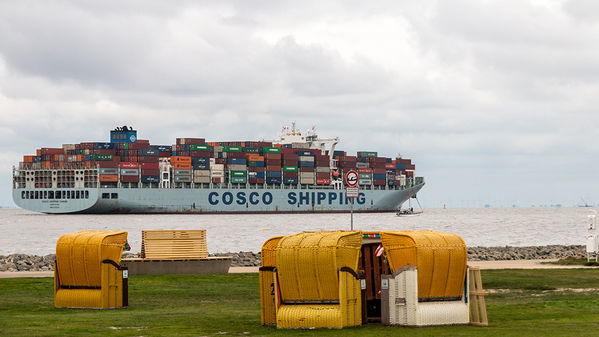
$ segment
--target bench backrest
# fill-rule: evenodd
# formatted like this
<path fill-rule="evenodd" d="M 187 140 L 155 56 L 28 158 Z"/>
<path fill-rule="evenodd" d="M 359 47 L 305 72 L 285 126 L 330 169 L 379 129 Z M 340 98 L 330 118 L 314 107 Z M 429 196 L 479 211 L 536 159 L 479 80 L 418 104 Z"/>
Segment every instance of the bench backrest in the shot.
<path fill-rule="evenodd" d="M 148 259 L 175 259 L 198 258 L 204 258 L 208 257 L 206 241 L 206 230 L 146 230 L 142 232 L 142 240 L 141 257 Z"/>

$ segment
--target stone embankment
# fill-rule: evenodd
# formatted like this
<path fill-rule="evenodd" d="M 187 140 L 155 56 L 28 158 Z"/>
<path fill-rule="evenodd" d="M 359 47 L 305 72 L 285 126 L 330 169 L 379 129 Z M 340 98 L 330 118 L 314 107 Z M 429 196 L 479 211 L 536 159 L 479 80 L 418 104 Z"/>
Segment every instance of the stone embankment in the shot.
<path fill-rule="evenodd" d="M 468 247 L 468 259 L 474 261 L 515 260 L 548 259 L 558 259 L 570 257 L 586 257 L 585 246 L 579 245 L 566 246 L 554 245 L 549 246 L 515 247 Z M 6 256 L 0 256 L 0 272 L 7 271 L 52 271 L 56 255 L 52 254 L 42 256 L 20 254 L 13 254 Z M 261 263 L 261 253 L 239 252 L 237 253 L 211 254 L 211 256 L 228 256 L 232 257 L 232 261 L 231 266 L 259 266 Z M 123 257 L 128 258 L 134 258 L 139 257 L 139 254 L 125 253 Z"/>

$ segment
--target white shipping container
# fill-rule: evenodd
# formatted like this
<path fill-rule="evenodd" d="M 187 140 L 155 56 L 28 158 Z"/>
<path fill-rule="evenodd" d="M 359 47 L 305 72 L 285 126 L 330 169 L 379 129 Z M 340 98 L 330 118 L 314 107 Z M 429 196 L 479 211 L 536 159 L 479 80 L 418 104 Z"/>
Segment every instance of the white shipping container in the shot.
<path fill-rule="evenodd" d="M 211 171 L 211 176 L 214 177 L 224 177 L 224 171 Z"/>
<path fill-rule="evenodd" d="M 210 177 L 210 170 L 194 170 L 194 177 Z"/>
<path fill-rule="evenodd" d="M 224 171 L 224 164 L 213 164 L 211 163 L 210 167 L 212 171 Z"/>
<path fill-rule="evenodd" d="M 315 177 L 315 173 L 311 172 L 300 172 L 299 176 L 301 177 L 299 178 L 313 178 Z"/>
<path fill-rule="evenodd" d="M 247 166 L 246 165 L 232 164 L 231 164 L 226 167 L 231 171 L 245 171 L 247 170 Z"/>
<path fill-rule="evenodd" d="M 325 172 L 327 173 L 331 172 L 330 168 L 328 167 L 316 167 L 316 172 L 321 173 L 321 172 Z"/>
<path fill-rule="evenodd" d="M 316 181 L 312 178 L 313 179 L 305 178 L 300 178 L 300 184 L 314 184 L 315 182 Z"/>
<path fill-rule="evenodd" d="M 314 156 L 298 156 L 298 161 L 307 162 L 314 162 Z"/>
<path fill-rule="evenodd" d="M 194 176 L 193 181 L 195 183 L 209 183 L 211 182 L 211 178 L 208 176 Z"/>
<path fill-rule="evenodd" d="M 369 163 L 356 162 L 356 168 L 370 168 Z"/>

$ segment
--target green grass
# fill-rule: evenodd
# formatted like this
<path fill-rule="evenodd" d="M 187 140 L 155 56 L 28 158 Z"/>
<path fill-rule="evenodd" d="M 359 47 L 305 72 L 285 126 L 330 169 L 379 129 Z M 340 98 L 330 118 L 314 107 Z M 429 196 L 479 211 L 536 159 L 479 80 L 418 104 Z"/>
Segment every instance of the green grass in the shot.
<path fill-rule="evenodd" d="M 490 326 L 486 328 L 467 326 L 416 328 L 387 327 L 375 324 L 340 330 L 282 330 L 260 326 L 260 305 L 257 274 L 132 276 L 129 281 L 129 307 L 125 309 L 103 310 L 57 309 L 53 307 L 53 280 L 49 278 L 0 279 L 0 335 L 5 336 L 174 336 L 322 336 L 387 336 L 391 335 L 414 336 L 594 336 L 599 330 L 599 270 L 553 269 L 549 270 L 482 270 L 484 287 L 492 293 L 486 300 Z"/>
<path fill-rule="evenodd" d="M 589 261 L 585 258 L 566 257 L 568 258 L 560 259 L 558 261 L 546 262 L 542 262 L 546 264 L 565 265 L 570 265 L 591 266 L 599 266 L 599 262 L 593 260 Z"/>

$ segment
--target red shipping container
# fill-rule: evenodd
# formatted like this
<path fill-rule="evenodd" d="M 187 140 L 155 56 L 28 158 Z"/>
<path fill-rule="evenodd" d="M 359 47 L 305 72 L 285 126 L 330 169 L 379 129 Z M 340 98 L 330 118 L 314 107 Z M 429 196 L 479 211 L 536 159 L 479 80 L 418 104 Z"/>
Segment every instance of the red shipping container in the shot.
<path fill-rule="evenodd" d="M 414 177 L 414 171 L 406 171 L 406 176 L 410 177 Z"/>
<path fill-rule="evenodd" d="M 373 185 L 375 185 L 382 186 L 386 184 L 386 180 L 384 179 L 374 179 L 373 181 Z"/>
<path fill-rule="evenodd" d="M 386 169 L 384 168 L 374 168 L 373 171 L 374 174 L 386 174 Z"/>
<path fill-rule="evenodd" d="M 151 169 L 143 168 L 143 166 L 142 165 L 141 174 L 143 176 L 156 176 L 160 175 L 160 170 L 158 169 Z"/>
<path fill-rule="evenodd" d="M 386 163 L 385 166 L 386 169 L 396 169 L 396 164 L 390 163 Z"/>
<path fill-rule="evenodd" d="M 328 178 L 317 178 L 316 180 L 316 184 L 321 185 L 326 185 L 330 184 L 330 179 Z"/>
<path fill-rule="evenodd" d="M 298 172 L 283 172 L 283 177 L 286 178 L 297 178 L 298 176 Z"/>
<path fill-rule="evenodd" d="M 215 158 L 215 163 L 218 164 L 226 164 L 227 160 L 226 158 Z"/>
<path fill-rule="evenodd" d="M 98 163 L 101 168 L 118 168 L 120 163 L 119 162 L 109 161 L 97 161 L 93 163 Z M 94 164 L 93 166 L 95 166 Z"/>
<path fill-rule="evenodd" d="M 365 174 L 370 174 L 374 171 L 370 168 L 358 168 L 358 173 Z"/>
<path fill-rule="evenodd" d="M 248 171 L 251 172 L 265 172 L 265 167 L 248 166 Z"/>
<path fill-rule="evenodd" d="M 317 172 L 316 174 L 316 178 L 319 179 L 325 179 L 330 178 L 330 174 L 327 172 Z"/>
<path fill-rule="evenodd" d="M 289 153 L 291 154 L 282 154 L 283 161 L 284 160 L 293 160 L 298 161 L 298 155 L 294 153 Z"/>
<path fill-rule="evenodd" d="M 125 169 L 135 169 L 139 168 L 139 163 L 135 162 L 121 162 L 120 164 L 120 168 Z"/>
<path fill-rule="evenodd" d="M 283 159 L 282 164 L 283 162 L 283 166 L 298 166 L 298 161 L 296 160 L 289 160 Z"/>
<path fill-rule="evenodd" d="M 275 160 L 275 159 L 280 161 L 282 157 L 282 154 L 280 153 L 267 153 L 263 155 L 267 161 L 270 160 Z"/>
<path fill-rule="evenodd" d="M 413 164 L 406 164 L 406 169 L 409 170 L 415 170 L 415 165 Z"/>
<path fill-rule="evenodd" d="M 220 177 L 212 177 L 212 183 L 220 183 L 222 182 L 222 178 Z"/>
<path fill-rule="evenodd" d="M 211 158 L 214 156 L 213 152 L 209 151 L 203 151 L 191 150 L 190 152 L 190 156 L 192 157 L 196 157 Z"/>
<path fill-rule="evenodd" d="M 281 154 L 285 155 L 286 154 L 295 154 L 295 151 L 297 151 L 297 149 L 287 148 L 281 148 Z"/>
<path fill-rule="evenodd" d="M 205 143 L 205 139 L 203 138 L 177 138 L 176 140 L 176 144 L 179 145 L 183 144 L 188 145 L 192 145 L 190 144 L 197 145 L 204 145 Z"/>
<path fill-rule="evenodd" d="M 248 178 L 248 182 L 254 184 L 263 184 L 264 182 L 264 178 Z"/>
<path fill-rule="evenodd" d="M 371 162 L 370 165 L 371 168 L 380 168 L 385 169 L 386 163 L 382 162 Z"/>
<path fill-rule="evenodd" d="M 328 161 L 324 161 L 320 160 L 315 162 L 315 166 L 320 167 L 328 167 L 330 166 L 330 162 Z"/>
<path fill-rule="evenodd" d="M 42 148 L 41 151 L 41 155 L 48 155 L 63 154 L 65 153 L 64 149 L 60 148 Z M 93 149 L 93 144 L 92 147 Z"/>
<path fill-rule="evenodd" d="M 171 151 L 159 151 L 158 154 L 158 156 L 162 158 L 166 157 L 170 157 L 172 153 Z"/>
<path fill-rule="evenodd" d="M 245 158 L 245 155 L 247 155 L 243 152 L 226 152 L 226 157 L 229 158 Z"/>
<path fill-rule="evenodd" d="M 279 159 L 266 159 L 265 164 L 266 162 L 266 166 L 280 166 L 281 164 L 281 160 Z"/>
<path fill-rule="evenodd" d="M 266 171 L 275 172 L 277 172 L 281 171 L 281 166 L 279 165 L 267 165 L 266 167 Z"/>
<path fill-rule="evenodd" d="M 159 161 L 158 157 L 154 156 L 139 156 L 138 158 L 138 162 L 156 163 Z"/>
<path fill-rule="evenodd" d="M 139 177 L 135 175 L 121 175 L 121 182 L 139 182 Z"/>
<path fill-rule="evenodd" d="M 144 169 L 159 169 L 159 163 L 152 163 L 144 162 L 142 163 L 141 164 L 141 168 Z"/>
<path fill-rule="evenodd" d="M 315 168 L 313 167 L 299 167 L 299 171 L 302 172 L 314 172 L 315 170 Z"/>

